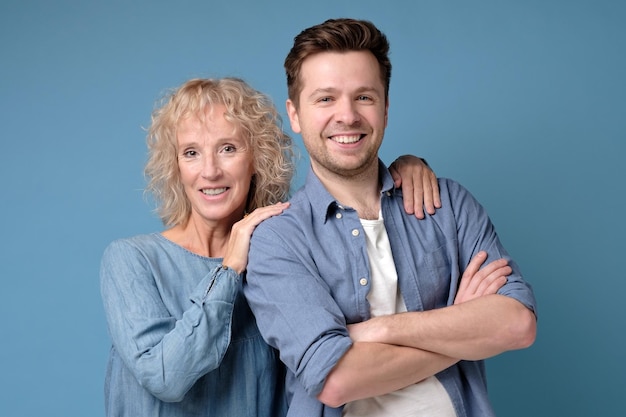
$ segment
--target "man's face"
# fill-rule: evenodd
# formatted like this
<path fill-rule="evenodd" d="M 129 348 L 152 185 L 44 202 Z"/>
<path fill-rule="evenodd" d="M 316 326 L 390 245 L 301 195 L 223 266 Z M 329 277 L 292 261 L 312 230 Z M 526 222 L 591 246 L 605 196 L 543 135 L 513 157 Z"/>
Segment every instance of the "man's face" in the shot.
<path fill-rule="evenodd" d="M 332 52 L 323 52 L 310 56 L 303 62 L 300 75 L 302 83 L 298 109 L 289 99 L 287 103 L 287 110 L 293 131 L 301 134 L 315 173 L 321 177 L 333 176 L 352 177 L 357 176 L 377 166 L 378 150 L 381 145 L 387 121 L 388 103 L 385 98 L 385 92 L 378 64 L 374 56 L 368 51 L 352 51 L 344 53 Z"/>

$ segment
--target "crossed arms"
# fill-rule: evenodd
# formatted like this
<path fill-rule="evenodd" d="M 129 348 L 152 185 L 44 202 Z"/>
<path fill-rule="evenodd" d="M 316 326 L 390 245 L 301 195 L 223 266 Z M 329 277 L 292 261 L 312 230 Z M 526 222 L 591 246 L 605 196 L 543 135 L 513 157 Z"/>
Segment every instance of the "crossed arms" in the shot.
<path fill-rule="evenodd" d="M 252 236 L 247 282 L 244 288 L 260 329 L 268 343 L 279 350 L 282 359 L 308 394 L 333 407 L 358 399 L 384 394 L 418 382 L 447 368 L 462 360 L 480 360 L 506 351 L 531 345 L 535 337 L 534 301 L 530 287 L 525 284 L 515 265 L 504 260 L 493 261 L 481 268 L 487 258 L 478 248 L 488 251 L 490 259 L 507 258 L 484 211 L 474 199 L 456 183 L 443 180 L 445 207 L 426 220 L 414 221 L 399 212 L 398 200 L 385 200 L 388 214 L 396 213 L 393 221 L 404 222 L 404 226 L 389 229 L 398 251 L 396 266 L 407 287 L 402 289 L 409 312 L 366 320 L 368 316 L 363 287 L 358 278 L 368 276 L 366 255 L 355 233 L 360 226 L 358 218 L 348 212 L 326 212 L 329 197 L 322 194 L 313 182 L 307 191 L 296 193 L 289 209 L 279 218 L 267 219 Z"/>
<path fill-rule="evenodd" d="M 318 399 L 327 405 L 334 407 L 359 399 L 385 394 L 418 382 L 443 370 L 461 360 L 478 360 L 490 357 L 506 351 L 528 347 L 534 342 L 536 330 L 535 316 L 530 310 L 513 298 L 495 293 L 506 281 L 506 276 L 512 272 L 505 259 L 493 261 L 482 269 L 478 269 L 486 259 L 486 252 L 480 252 L 473 259 L 463 274 L 454 305 L 439 309 L 420 312 L 410 312 L 374 318 L 364 322 L 348 326 L 353 344 L 329 374 Z M 362 366 L 375 357 L 377 366 Z"/>

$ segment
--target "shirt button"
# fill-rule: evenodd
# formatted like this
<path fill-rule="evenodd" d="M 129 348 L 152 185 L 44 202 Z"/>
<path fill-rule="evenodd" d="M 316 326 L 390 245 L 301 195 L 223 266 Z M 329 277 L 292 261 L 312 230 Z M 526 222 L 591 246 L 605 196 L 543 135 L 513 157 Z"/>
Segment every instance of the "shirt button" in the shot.
<path fill-rule="evenodd" d="M 360 285 L 364 286 L 367 285 L 368 282 L 366 278 L 361 278 L 359 281 Z"/>
<path fill-rule="evenodd" d="M 342 214 L 340 213 L 336 213 L 336 215 L 335 215 L 337 219 L 341 219 L 342 218 Z"/>
<path fill-rule="evenodd" d="M 358 237 L 360 233 L 358 229 L 353 229 L 351 233 L 352 235 L 356 237 L 357 235 Z"/>

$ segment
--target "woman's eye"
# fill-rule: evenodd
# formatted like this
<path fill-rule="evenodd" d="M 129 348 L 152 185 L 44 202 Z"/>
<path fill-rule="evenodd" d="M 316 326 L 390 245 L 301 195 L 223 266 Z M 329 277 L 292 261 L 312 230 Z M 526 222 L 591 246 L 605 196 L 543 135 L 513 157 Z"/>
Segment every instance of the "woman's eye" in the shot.
<path fill-rule="evenodd" d="M 198 153 L 194 150 L 188 150 L 184 152 L 183 151 L 183 156 L 188 157 L 186 158 L 195 157 L 197 154 Z"/>
<path fill-rule="evenodd" d="M 224 152 L 229 153 L 233 152 L 237 149 L 232 145 L 225 145 L 223 149 Z"/>

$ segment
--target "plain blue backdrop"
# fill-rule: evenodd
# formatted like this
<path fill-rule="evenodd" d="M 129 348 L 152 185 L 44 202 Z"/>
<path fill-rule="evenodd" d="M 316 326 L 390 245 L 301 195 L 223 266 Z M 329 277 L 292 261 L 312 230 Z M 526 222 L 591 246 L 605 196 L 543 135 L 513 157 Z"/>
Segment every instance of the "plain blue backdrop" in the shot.
<path fill-rule="evenodd" d="M 507 353 L 488 361 L 491 397 L 499 416 L 606 416 L 619 414 L 626 396 L 624 275 L 626 118 L 626 7 L 622 1 L 540 0 L 412 1 L 348 0 L 284 1 L 35 1 L 3 0 L 0 4 L 0 164 L 2 243 L 0 254 L 0 416 L 103 416 L 103 380 L 109 346 L 99 292 L 98 271 L 102 250 L 112 239 L 162 229 L 142 193 L 146 127 L 156 98 L 191 77 L 236 75 L 271 95 L 284 116 L 286 89 L 282 63 L 296 33 L 333 16 L 371 19 L 390 37 L 393 66 L 389 128 L 381 152 L 386 163 L 407 152 L 426 157 L 439 176 L 452 177 L 467 186 L 489 211 L 503 241 L 537 292 L 540 318 L 537 343 L 528 350 Z M 304 159 L 295 183 L 299 186 L 307 163 Z"/>

